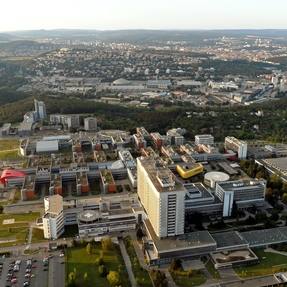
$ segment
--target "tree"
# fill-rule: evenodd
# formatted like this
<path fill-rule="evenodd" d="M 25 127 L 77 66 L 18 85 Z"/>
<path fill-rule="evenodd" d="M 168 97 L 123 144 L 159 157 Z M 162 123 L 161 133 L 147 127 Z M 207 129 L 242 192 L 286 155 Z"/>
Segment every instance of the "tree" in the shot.
<path fill-rule="evenodd" d="M 140 240 L 141 240 L 144 235 L 143 231 L 141 227 L 139 227 L 136 232 L 137 239 Z"/>
<path fill-rule="evenodd" d="M 182 270 L 182 264 L 180 259 L 173 259 L 170 265 L 170 270 L 173 271 L 177 271 Z"/>
<path fill-rule="evenodd" d="M 151 272 L 151 276 L 153 280 L 155 286 L 160 287 L 166 287 L 168 286 L 168 282 L 164 273 L 159 270 L 152 270 Z"/>
<path fill-rule="evenodd" d="M 84 278 L 84 280 L 86 283 L 88 279 L 88 275 L 86 271 L 84 274 L 83 280 Z"/>
<path fill-rule="evenodd" d="M 282 197 L 282 202 L 286 204 L 287 204 L 287 193 L 284 193 Z"/>
<path fill-rule="evenodd" d="M 107 279 L 109 283 L 112 287 L 120 285 L 121 281 L 120 283 L 120 277 L 118 272 L 116 271 L 110 271 L 108 275 L 107 274 Z"/>
<path fill-rule="evenodd" d="M 102 255 L 96 259 L 96 264 L 99 266 L 104 264 L 103 256 Z"/>
<path fill-rule="evenodd" d="M 2 214 L 4 210 L 4 208 L 1 204 L 0 206 L 0 214 Z"/>
<path fill-rule="evenodd" d="M 107 238 L 103 238 L 101 241 L 102 249 L 105 251 L 109 251 L 113 249 L 113 243 L 110 237 L 105 237 Z"/>
<path fill-rule="evenodd" d="M 279 220 L 279 216 L 278 211 L 274 210 L 272 210 L 271 217 L 270 218 L 271 220 L 276 222 L 277 221 Z"/>
<path fill-rule="evenodd" d="M 105 265 L 101 265 L 98 267 L 98 271 L 101 277 L 106 277 L 108 273 L 108 271 Z"/>
<path fill-rule="evenodd" d="M 76 282 L 77 274 L 76 270 L 74 267 L 74 271 L 69 273 L 68 278 L 68 287 L 75 287 L 77 286 Z"/>
<path fill-rule="evenodd" d="M 90 243 L 88 243 L 86 247 L 86 251 L 88 255 L 91 255 L 92 253 L 92 247 Z"/>

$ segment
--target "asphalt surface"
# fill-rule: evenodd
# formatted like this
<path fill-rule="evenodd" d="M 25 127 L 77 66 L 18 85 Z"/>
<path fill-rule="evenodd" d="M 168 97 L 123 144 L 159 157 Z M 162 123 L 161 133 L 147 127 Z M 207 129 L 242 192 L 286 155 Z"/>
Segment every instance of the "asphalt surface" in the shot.
<path fill-rule="evenodd" d="M 65 286 L 65 268 L 64 257 L 59 257 L 59 256 L 58 252 L 57 254 L 53 256 L 50 260 L 49 269 L 49 287 L 61 287 Z"/>
<path fill-rule="evenodd" d="M 10 286 L 17 287 L 22 287 L 25 282 L 29 282 L 31 287 L 48 287 L 48 272 L 44 270 L 42 260 L 42 258 L 38 256 L 33 257 L 31 256 L 18 256 L 20 257 L 15 257 L 0 259 L 3 264 L 3 269 L 0 278 L 0 287 Z M 7 280 L 7 274 L 10 272 L 9 269 L 14 267 L 10 267 L 8 266 L 17 260 L 21 259 L 20 270 L 16 272 L 12 272 L 14 278 L 18 281 L 12 285 L 11 280 Z M 33 278 L 25 278 L 26 270 L 26 261 L 27 259 L 38 260 L 32 263 L 31 274 Z"/>

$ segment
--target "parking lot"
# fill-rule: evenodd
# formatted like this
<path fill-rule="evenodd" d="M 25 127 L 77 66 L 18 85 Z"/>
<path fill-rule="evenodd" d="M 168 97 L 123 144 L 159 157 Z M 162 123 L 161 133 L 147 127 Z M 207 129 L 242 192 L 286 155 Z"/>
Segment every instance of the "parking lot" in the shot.
<path fill-rule="evenodd" d="M 64 282 L 64 258 L 60 257 L 59 254 L 54 255 L 50 255 L 50 259 L 45 253 L 45 255 L 25 256 L 20 256 L 0 259 L 0 286 L 3 287 L 7 286 L 16 287 L 23 287 L 28 286 L 35 287 L 62 286 L 56 283 L 63 284 Z"/>

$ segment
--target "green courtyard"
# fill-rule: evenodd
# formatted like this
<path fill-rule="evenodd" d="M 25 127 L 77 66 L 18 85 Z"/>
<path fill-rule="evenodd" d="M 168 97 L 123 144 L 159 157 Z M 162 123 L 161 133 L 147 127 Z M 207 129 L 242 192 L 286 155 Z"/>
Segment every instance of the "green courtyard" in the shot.
<path fill-rule="evenodd" d="M 79 247 L 69 248 L 66 254 L 66 269 L 67 281 L 69 281 L 69 277 L 71 277 L 71 273 L 75 273 L 75 280 L 76 286 L 99 287 L 106 287 L 110 285 L 106 277 L 100 274 L 99 269 L 100 269 L 99 258 L 102 258 L 102 262 L 106 269 L 106 274 L 110 271 L 116 271 L 119 273 L 120 277 L 121 286 L 130 286 L 128 276 L 118 245 L 114 244 L 110 250 L 103 250 L 101 243 L 92 243 L 92 250 L 90 254 L 88 254 L 86 244 Z"/>
<path fill-rule="evenodd" d="M 260 261 L 259 264 L 248 266 L 234 268 L 234 269 L 238 275 L 242 278 L 250 277 L 255 276 L 260 276 L 272 274 L 283 271 L 287 271 L 287 256 L 282 255 L 264 251 L 263 249 L 257 249 L 259 250 L 254 250 L 256 254 Z"/>

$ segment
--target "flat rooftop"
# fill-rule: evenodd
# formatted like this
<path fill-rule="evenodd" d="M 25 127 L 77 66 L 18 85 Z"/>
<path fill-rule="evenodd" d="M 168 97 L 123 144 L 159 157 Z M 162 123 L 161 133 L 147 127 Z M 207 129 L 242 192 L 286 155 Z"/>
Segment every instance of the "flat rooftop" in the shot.
<path fill-rule="evenodd" d="M 244 245 L 248 245 L 248 243 L 238 232 L 234 231 L 228 231 L 230 232 L 225 232 L 215 233 L 211 235 L 216 242 L 217 244 L 217 248 L 220 249 L 225 248 L 229 248 L 236 247 Z"/>
<path fill-rule="evenodd" d="M 272 244 L 276 244 L 280 243 L 287 242 L 287 227 L 277 227 L 279 228 L 265 229 L 261 230 L 257 230 L 242 232 L 239 234 L 249 243 L 250 247 L 262 246 Z"/>
<path fill-rule="evenodd" d="M 216 246 L 216 243 L 208 231 L 203 231 L 193 232 L 178 236 L 165 238 L 161 239 L 157 237 L 153 230 L 153 229 L 149 220 L 145 220 L 144 222 L 146 226 L 159 253 L 162 252 L 169 252 L 179 250 L 189 249 L 202 247 L 209 246 Z"/>
<path fill-rule="evenodd" d="M 238 189 L 256 186 L 262 186 L 264 182 L 263 180 L 258 180 L 252 179 L 254 180 L 242 180 L 232 181 L 222 182 L 216 183 L 224 189 L 226 190 L 233 189 Z"/>
<path fill-rule="evenodd" d="M 180 191 L 185 192 L 186 190 L 183 185 L 183 184 L 178 181 L 170 169 L 166 167 L 164 167 L 158 162 L 152 158 L 143 158 L 139 159 L 142 165 L 145 169 L 150 179 L 157 190 L 157 191 L 161 192 L 176 191 Z"/>

